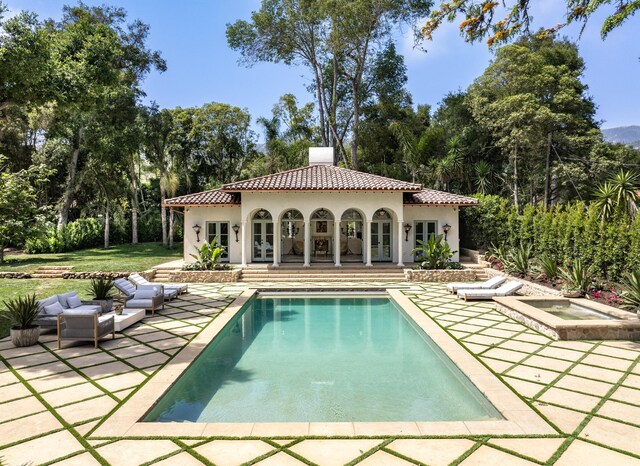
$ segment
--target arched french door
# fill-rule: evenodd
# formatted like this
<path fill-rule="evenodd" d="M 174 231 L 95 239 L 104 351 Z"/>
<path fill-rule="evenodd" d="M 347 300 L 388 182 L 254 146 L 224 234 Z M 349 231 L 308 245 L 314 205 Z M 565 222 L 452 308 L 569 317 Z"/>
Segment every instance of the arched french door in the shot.
<path fill-rule="evenodd" d="M 320 208 L 312 214 L 310 223 L 311 229 L 310 233 L 311 239 L 311 262 L 332 262 L 334 248 L 333 244 L 334 238 L 334 218 L 332 213 L 324 208 Z"/>
<path fill-rule="evenodd" d="M 340 228 L 341 235 L 340 242 L 340 258 L 342 262 L 363 262 L 363 217 L 360 212 L 354 209 L 349 209 L 342 214 Z"/>
<path fill-rule="evenodd" d="M 304 219 L 302 213 L 295 209 L 292 209 L 285 212 L 281 218 L 281 262 L 304 262 Z"/>
<path fill-rule="evenodd" d="M 372 261 L 383 262 L 388 262 L 392 260 L 393 230 L 393 220 L 391 215 L 386 209 L 379 209 L 374 213 L 371 224 L 371 243 L 370 252 Z"/>
<path fill-rule="evenodd" d="M 252 262 L 269 262 L 273 261 L 274 247 L 274 226 L 272 216 L 268 211 L 261 209 L 255 213 L 252 219 Z"/>

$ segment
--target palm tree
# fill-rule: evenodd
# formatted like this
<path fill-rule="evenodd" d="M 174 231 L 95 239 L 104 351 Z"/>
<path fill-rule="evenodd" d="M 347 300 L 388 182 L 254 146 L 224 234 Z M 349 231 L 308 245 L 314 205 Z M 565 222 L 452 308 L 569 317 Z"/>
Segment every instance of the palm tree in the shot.
<path fill-rule="evenodd" d="M 421 164 L 420 155 L 418 149 L 418 142 L 413 134 L 408 130 L 406 126 L 397 121 L 393 121 L 389 126 L 389 128 L 399 143 L 403 156 L 404 161 L 412 176 L 412 182 L 414 182 L 415 184 L 417 172 Z"/>
<path fill-rule="evenodd" d="M 475 184 L 477 191 L 485 195 L 489 190 L 491 186 L 492 167 L 487 161 L 483 160 L 479 160 L 474 166 Z"/>
<path fill-rule="evenodd" d="M 613 215 L 616 209 L 615 196 L 615 191 L 613 185 L 607 181 L 598 187 L 594 195 L 595 199 L 594 203 L 598 208 L 602 221 L 610 219 Z"/>
<path fill-rule="evenodd" d="M 628 215 L 633 218 L 637 212 L 639 199 L 638 192 L 639 188 L 638 183 L 638 175 L 629 171 L 620 170 L 613 178 L 611 181 L 615 195 L 615 200 L 618 210 Z"/>
<path fill-rule="evenodd" d="M 445 191 L 449 191 L 451 181 L 455 179 L 459 179 L 463 173 L 464 161 L 463 149 L 458 137 L 452 137 L 447 142 L 447 152 L 446 156 L 438 160 L 432 160 L 430 164 L 438 188 L 444 189 Z"/>

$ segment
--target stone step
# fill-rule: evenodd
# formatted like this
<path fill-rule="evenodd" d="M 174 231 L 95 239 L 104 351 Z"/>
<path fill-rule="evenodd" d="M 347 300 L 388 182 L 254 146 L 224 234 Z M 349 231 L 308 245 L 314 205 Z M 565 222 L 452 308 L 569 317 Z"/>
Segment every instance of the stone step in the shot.
<path fill-rule="evenodd" d="M 35 272 L 36 273 L 31 274 L 32 279 L 33 278 L 48 279 L 57 278 L 62 278 L 62 274 L 51 274 Z"/>
<path fill-rule="evenodd" d="M 50 270 L 54 271 L 57 270 L 69 270 L 73 269 L 73 266 L 39 266 L 37 270 L 43 271 Z"/>
<path fill-rule="evenodd" d="M 276 282 L 280 281 L 303 282 L 369 282 L 373 281 L 378 282 L 403 282 L 404 278 L 389 277 L 385 278 L 359 277 L 320 277 L 310 278 L 302 276 L 298 276 L 291 278 L 277 276 L 270 278 L 262 277 L 253 279 L 241 278 L 241 282 Z"/>

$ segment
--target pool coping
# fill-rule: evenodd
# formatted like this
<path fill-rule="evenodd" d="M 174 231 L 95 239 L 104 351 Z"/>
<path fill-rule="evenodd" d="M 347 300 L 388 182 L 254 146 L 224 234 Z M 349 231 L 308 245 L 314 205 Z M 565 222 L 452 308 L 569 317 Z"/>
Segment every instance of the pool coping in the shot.
<path fill-rule="evenodd" d="M 93 433 L 91 437 L 227 437 L 304 436 L 376 436 L 397 435 L 408 436 L 455 435 L 545 435 L 558 433 L 548 423 L 446 332 L 414 304 L 401 290 L 387 289 L 387 293 L 426 334 L 430 337 L 503 416 L 503 420 L 426 422 L 301 422 L 279 423 L 212 423 L 144 422 L 140 421 L 153 406 L 227 324 L 259 290 L 254 288 L 242 293 L 170 361 L 117 410 Z"/>
<path fill-rule="evenodd" d="M 558 296 L 514 296 L 510 297 L 495 297 L 494 300 L 497 304 L 497 309 L 510 317 L 543 333 L 557 340 L 594 339 L 620 339 L 625 340 L 634 335 L 640 335 L 640 321 L 634 313 L 622 310 L 597 302 L 582 298 L 566 298 Z M 577 319 L 573 320 L 560 318 L 527 303 L 532 301 L 565 301 L 615 317 L 620 320 L 593 319 L 581 320 Z"/>

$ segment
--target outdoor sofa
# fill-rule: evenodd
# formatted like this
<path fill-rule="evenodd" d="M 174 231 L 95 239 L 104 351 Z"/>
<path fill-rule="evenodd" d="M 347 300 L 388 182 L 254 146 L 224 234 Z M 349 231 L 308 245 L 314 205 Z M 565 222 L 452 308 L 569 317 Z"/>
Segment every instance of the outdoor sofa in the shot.
<path fill-rule="evenodd" d="M 167 284 L 163 283 L 164 288 L 165 292 L 175 290 L 178 295 L 188 292 L 188 284 Z M 137 273 L 132 273 L 134 274 L 129 275 L 128 280 L 132 282 L 135 286 L 144 285 L 157 285 L 159 284 L 150 282 L 146 279 Z"/>
<path fill-rule="evenodd" d="M 500 297 L 509 296 L 513 294 L 523 286 L 522 282 L 512 281 L 503 285 L 496 289 L 462 289 L 457 292 L 458 297 L 464 298 L 465 301 L 470 300 L 480 300 L 491 299 L 494 297 Z"/>
<path fill-rule="evenodd" d="M 161 284 L 135 286 L 126 279 L 121 278 L 114 281 L 114 285 L 118 290 L 126 308 L 135 308 L 149 310 L 155 315 L 155 310 L 159 308 L 164 309 L 164 302 L 167 295 Z M 177 293 L 175 290 L 169 293 L 172 297 L 176 297 Z"/>
<path fill-rule="evenodd" d="M 55 295 L 38 301 L 40 311 L 33 323 L 44 328 L 56 328 L 58 324 L 58 315 L 64 313 L 91 315 L 97 314 L 101 312 L 101 306 L 90 301 L 83 301 L 79 299 L 76 291 L 72 291 L 67 293 Z"/>
<path fill-rule="evenodd" d="M 497 287 L 503 284 L 506 280 L 506 278 L 498 275 L 494 277 L 483 282 L 456 282 L 447 284 L 447 288 L 451 293 L 455 293 L 459 290 L 466 289 L 492 289 Z"/>

